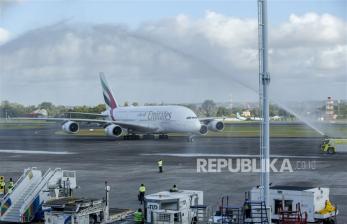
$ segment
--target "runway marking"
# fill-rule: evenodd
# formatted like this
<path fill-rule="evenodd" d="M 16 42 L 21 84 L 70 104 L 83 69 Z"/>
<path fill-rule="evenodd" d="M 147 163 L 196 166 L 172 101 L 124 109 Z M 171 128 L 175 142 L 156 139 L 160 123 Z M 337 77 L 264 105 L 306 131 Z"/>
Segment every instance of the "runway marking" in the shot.
<path fill-rule="evenodd" d="M 149 156 L 163 156 L 182 157 L 218 157 L 245 158 L 259 158 L 260 156 L 261 155 L 247 154 L 217 154 L 199 153 L 144 153 L 140 155 Z M 280 155 L 271 155 L 271 157 L 276 158 L 302 158 L 317 159 L 322 157 L 316 156 L 300 156 Z"/>
<path fill-rule="evenodd" d="M 45 151 L 29 150 L 0 150 L 0 153 L 5 153 L 22 154 L 34 154 L 51 155 L 61 155 L 76 154 L 76 153 L 64 151 Z"/>

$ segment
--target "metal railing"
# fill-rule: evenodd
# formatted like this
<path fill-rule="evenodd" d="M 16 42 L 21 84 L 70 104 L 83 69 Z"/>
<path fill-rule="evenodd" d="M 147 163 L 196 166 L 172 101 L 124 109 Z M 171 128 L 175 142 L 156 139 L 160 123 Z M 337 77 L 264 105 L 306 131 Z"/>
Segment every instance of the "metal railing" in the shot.
<path fill-rule="evenodd" d="M 32 170 L 37 168 L 35 167 L 31 167 L 33 168 L 29 168 L 25 169 L 23 173 L 20 177 L 15 183 L 13 187 L 11 192 L 7 192 L 3 198 L 2 197 L 1 201 L 6 201 L 8 198 L 14 191 L 24 179 L 29 173 Z"/>
<path fill-rule="evenodd" d="M 41 180 L 29 194 L 24 198 L 24 202 L 20 210 L 20 214 L 23 214 L 26 210 L 34 201 L 37 195 L 38 194 L 39 194 L 46 185 L 49 180 L 54 176 L 57 171 L 61 171 L 61 169 L 60 168 L 56 168 L 53 172 L 54 173 L 50 172 L 53 170 L 49 169 L 48 169 L 44 175 Z M 51 174 L 51 175 L 48 174 L 52 173 Z M 34 213 L 36 212 L 35 210 Z"/>

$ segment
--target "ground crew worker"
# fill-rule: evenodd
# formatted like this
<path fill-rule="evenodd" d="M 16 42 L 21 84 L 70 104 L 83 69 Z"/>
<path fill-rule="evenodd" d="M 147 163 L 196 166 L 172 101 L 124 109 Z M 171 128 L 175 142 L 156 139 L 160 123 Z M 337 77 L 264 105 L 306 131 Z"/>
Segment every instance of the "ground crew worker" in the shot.
<path fill-rule="evenodd" d="M 70 197 L 72 196 L 72 192 L 71 185 L 69 178 L 67 178 L 66 182 L 67 196 Z"/>
<path fill-rule="evenodd" d="M 11 177 L 10 180 L 9 180 L 7 189 L 8 193 L 11 193 L 13 189 L 14 185 L 14 183 Z"/>
<path fill-rule="evenodd" d="M 142 210 L 140 207 L 134 214 L 134 222 L 137 224 L 139 224 L 143 223 L 144 219 L 143 221 L 143 215 Z"/>
<path fill-rule="evenodd" d="M 163 171 L 163 161 L 161 160 L 159 160 L 158 163 L 159 172 L 162 173 Z"/>
<path fill-rule="evenodd" d="M 174 184 L 172 188 L 171 187 L 170 192 L 177 192 L 178 190 L 177 186 Z"/>
<path fill-rule="evenodd" d="M 141 184 L 139 188 L 138 200 L 139 200 L 141 204 L 144 202 L 144 198 L 146 189 L 144 185 L 145 184 Z"/>
<path fill-rule="evenodd" d="M 4 176 L 0 176 L 0 196 L 1 198 L 4 194 L 5 196 L 6 191 L 5 193 L 5 188 L 6 182 L 5 184 Z"/>
<path fill-rule="evenodd" d="M 251 207 L 250 203 L 248 199 L 247 198 L 244 204 L 244 212 L 245 218 L 250 218 L 251 216 Z"/>

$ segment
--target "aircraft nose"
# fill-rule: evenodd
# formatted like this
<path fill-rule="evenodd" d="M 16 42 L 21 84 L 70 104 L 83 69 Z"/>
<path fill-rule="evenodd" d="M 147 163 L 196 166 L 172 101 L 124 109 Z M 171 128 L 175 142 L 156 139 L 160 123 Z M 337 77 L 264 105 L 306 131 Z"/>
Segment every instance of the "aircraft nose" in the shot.
<path fill-rule="evenodd" d="M 197 132 L 199 132 L 201 127 L 201 124 L 199 120 L 197 120 L 194 125 Z"/>

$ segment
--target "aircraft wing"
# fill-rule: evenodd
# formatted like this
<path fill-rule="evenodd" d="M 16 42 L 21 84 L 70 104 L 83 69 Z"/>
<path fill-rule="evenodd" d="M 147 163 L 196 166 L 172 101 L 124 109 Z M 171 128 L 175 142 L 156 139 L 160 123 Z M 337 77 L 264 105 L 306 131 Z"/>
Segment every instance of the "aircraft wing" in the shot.
<path fill-rule="evenodd" d="M 91 113 L 77 112 L 64 112 L 64 114 L 70 114 L 85 115 L 90 115 L 100 117 L 106 117 L 109 115 L 105 115 L 97 113 Z"/>
<path fill-rule="evenodd" d="M 199 121 L 202 123 L 208 123 L 214 120 L 217 120 L 224 121 L 225 118 L 223 117 L 205 117 L 203 118 L 199 118 Z"/>
<path fill-rule="evenodd" d="M 133 122 L 120 121 L 116 121 L 97 119 L 93 119 L 75 118 L 11 118 L 11 120 L 39 120 L 44 121 L 61 122 L 63 123 L 68 121 L 83 122 L 101 124 L 113 124 L 121 126 L 123 128 L 141 132 L 155 132 L 156 130 L 155 128 L 151 128 L 146 126 L 140 125 Z"/>

